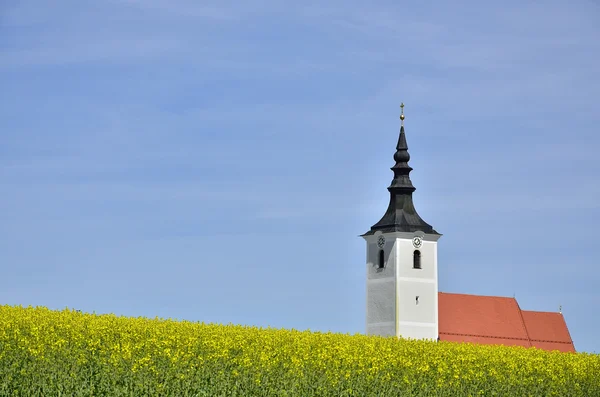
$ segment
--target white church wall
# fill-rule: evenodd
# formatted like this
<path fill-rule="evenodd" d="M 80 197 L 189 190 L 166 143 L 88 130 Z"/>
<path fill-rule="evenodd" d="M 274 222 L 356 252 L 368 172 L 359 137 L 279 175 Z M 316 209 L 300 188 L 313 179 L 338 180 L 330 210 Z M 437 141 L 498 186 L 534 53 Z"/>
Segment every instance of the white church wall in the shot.
<path fill-rule="evenodd" d="M 376 324 L 372 324 L 367 327 L 367 335 L 388 336 L 395 336 L 395 322 L 386 322 L 388 323 Z"/>
<path fill-rule="evenodd" d="M 373 280 L 368 283 L 367 290 L 367 334 L 388 335 L 395 335 L 396 330 L 395 317 L 395 289 L 396 285 L 394 277 L 387 279 L 381 279 Z"/>
<path fill-rule="evenodd" d="M 367 334 L 384 335 L 388 336 L 395 335 L 396 329 L 395 316 L 396 308 L 395 294 L 396 292 L 396 274 L 395 247 L 393 238 L 387 241 L 383 247 L 385 260 L 383 269 L 378 267 L 379 254 L 380 248 L 376 245 L 376 240 L 372 235 L 367 240 L 367 317 L 366 322 Z"/>
<path fill-rule="evenodd" d="M 419 248 L 413 246 L 412 238 L 405 236 L 396 239 L 396 245 L 398 250 L 397 287 L 398 311 L 397 310 L 398 335 L 405 338 L 426 339 L 437 339 L 438 333 L 438 295 L 437 272 L 437 240 L 439 236 L 422 235 L 423 239 L 422 244 Z M 421 255 L 421 269 L 414 269 L 413 254 L 417 248 Z"/>
<path fill-rule="evenodd" d="M 400 337 L 406 339 L 418 339 L 437 340 L 438 335 L 437 328 L 429 324 L 401 324 L 400 329 Z"/>
<path fill-rule="evenodd" d="M 413 269 L 413 253 L 417 249 L 413 247 L 412 240 L 397 238 L 397 246 L 402 255 L 399 255 L 399 267 L 398 276 L 420 279 L 435 279 L 437 270 L 436 267 L 436 242 L 428 241 L 423 241 L 422 245 L 419 249 L 421 256 L 421 269 Z"/>
<path fill-rule="evenodd" d="M 401 324 L 404 321 L 435 324 L 435 312 L 437 305 L 437 301 L 436 297 L 437 293 L 435 284 L 430 282 L 421 282 L 398 280 L 398 301 L 403 303 L 399 305 L 398 312 L 398 319 Z"/>
<path fill-rule="evenodd" d="M 379 269 L 378 266 L 379 253 L 380 249 L 377 245 L 375 240 L 367 243 L 367 278 L 368 280 L 392 277 L 395 277 L 396 273 L 396 264 L 394 259 L 396 255 L 396 248 L 393 239 L 389 238 L 383 246 L 384 253 L 385 265 L 383 269 Z"/>
<path fill-rule="evenodd" d="M 406 338 L 425 339 L 437 339 L 438 327 L 437 240 L 440 236 L 419 234 L 423 237 L 422 245 L 418 248 L 421 253 L 421 269 L 413 269 L 413 255 L 415 248 L 412 241 L 414 233 L 384 233 L 386 240 L 383 247 L 385 262 L 383 269 L 378 267 L 380 249 L 376 243 L 380 233 L 365 237 L 367 244 L 367 311 L 366 322 L 367 334 L 386 335 L 394 335 Z"/>

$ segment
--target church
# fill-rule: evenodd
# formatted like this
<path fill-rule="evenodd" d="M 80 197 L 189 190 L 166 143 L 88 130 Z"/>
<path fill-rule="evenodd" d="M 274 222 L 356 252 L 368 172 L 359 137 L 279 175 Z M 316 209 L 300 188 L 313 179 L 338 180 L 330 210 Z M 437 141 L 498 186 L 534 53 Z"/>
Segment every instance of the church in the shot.
<path fill-rule="evenodd" d="M 440 292 L 438 288 L 438 264 L 437 245 L 441 235 L 416 212 L 412 195 L 415 190 L 409 175 L 412 169 L 408 164 L 410 159 L 404 127 L 404 112 L 402 103 L 401 126 L 392 169 L 394 176 L 388 189 L 390 196 L 389 205 L 383 217 L 362 236 L 367 244 L 367 289 L 366 327 L 367 334 L 417 339 L 423 339 L 527 347 L 565 352 L 576 352 L 562 312 L 543 312 L 522 310 L 515 298 L 472 295 Z"/>

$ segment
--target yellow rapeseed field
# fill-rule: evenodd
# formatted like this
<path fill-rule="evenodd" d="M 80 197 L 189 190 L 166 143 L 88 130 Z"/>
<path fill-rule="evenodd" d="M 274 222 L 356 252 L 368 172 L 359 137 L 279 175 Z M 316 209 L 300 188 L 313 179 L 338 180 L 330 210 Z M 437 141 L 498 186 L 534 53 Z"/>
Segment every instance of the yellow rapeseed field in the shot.
<path fill-rule="evenodd" d="M 551 352 L 522 348 L 405 340 L 377 337 L 198 323 L 180 321 L 85 314 L 70 310 L 54 311 L 41 307 L 0 306 L 0 396 L 319 396 L 582 396 L 587 397 L 600 396 L 600 355 Z"/>

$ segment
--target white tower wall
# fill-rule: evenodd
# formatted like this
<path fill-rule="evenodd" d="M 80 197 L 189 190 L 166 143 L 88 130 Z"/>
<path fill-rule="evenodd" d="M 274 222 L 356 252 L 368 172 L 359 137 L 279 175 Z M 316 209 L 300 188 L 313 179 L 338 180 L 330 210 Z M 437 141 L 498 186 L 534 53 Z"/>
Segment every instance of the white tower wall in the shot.
<path fill-rule="evenodd" d="M 437 261 L 437 241 L 441 235 L 434 234 L 397 232 L 387 233 L 376 232 L 372 235 L 364 236 L 367 243 L 367 308 L 366 325 L 368 334 L 418 339 L 438 339 L 438 296 Z M 415 236 L 422 237 L 422 245 L 418 249 L 421 255 L 421 269 L 414 269 L 413 264 L 414 247 L 412 241 Z M 378 240 L 381 235 L 385 236 L 384 253 L 385 262 L 383 268 L 378 268 L 379 254 Z"/>

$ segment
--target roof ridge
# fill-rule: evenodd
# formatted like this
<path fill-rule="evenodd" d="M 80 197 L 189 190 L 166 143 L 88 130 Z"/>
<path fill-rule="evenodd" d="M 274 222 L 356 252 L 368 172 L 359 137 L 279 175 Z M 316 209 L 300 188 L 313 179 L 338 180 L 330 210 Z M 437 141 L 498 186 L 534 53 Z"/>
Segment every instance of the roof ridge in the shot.
<path fill-rule="evenodd" d="M 530 347 L 534 346 L 533 345 L 531 338 L 527 329 L 527 327 L 524 319 L 523 314 L 518 303 L 516 299 L 514 299 L 516 305 L 518 310 L 522 325 L 525 331 Z"/>
<path fill-rule="evenodd" d="M 546 311 L 528 310 L 522 310 L 522 312 L 533 313 L 553 314 L 559 315 L 562 313 L 558 312 Z"/>
<path fill-rule="evenodd" d="M 468 294 L 464 293 L 446 292 L 440 291 L 437 293 L 444 294 L 459 295 L 475 297 L 495 298 L 506 299 L 513 300 L 517 300 L 513 297 L 502 296 L 492 295 L 486 295 Z"/>

